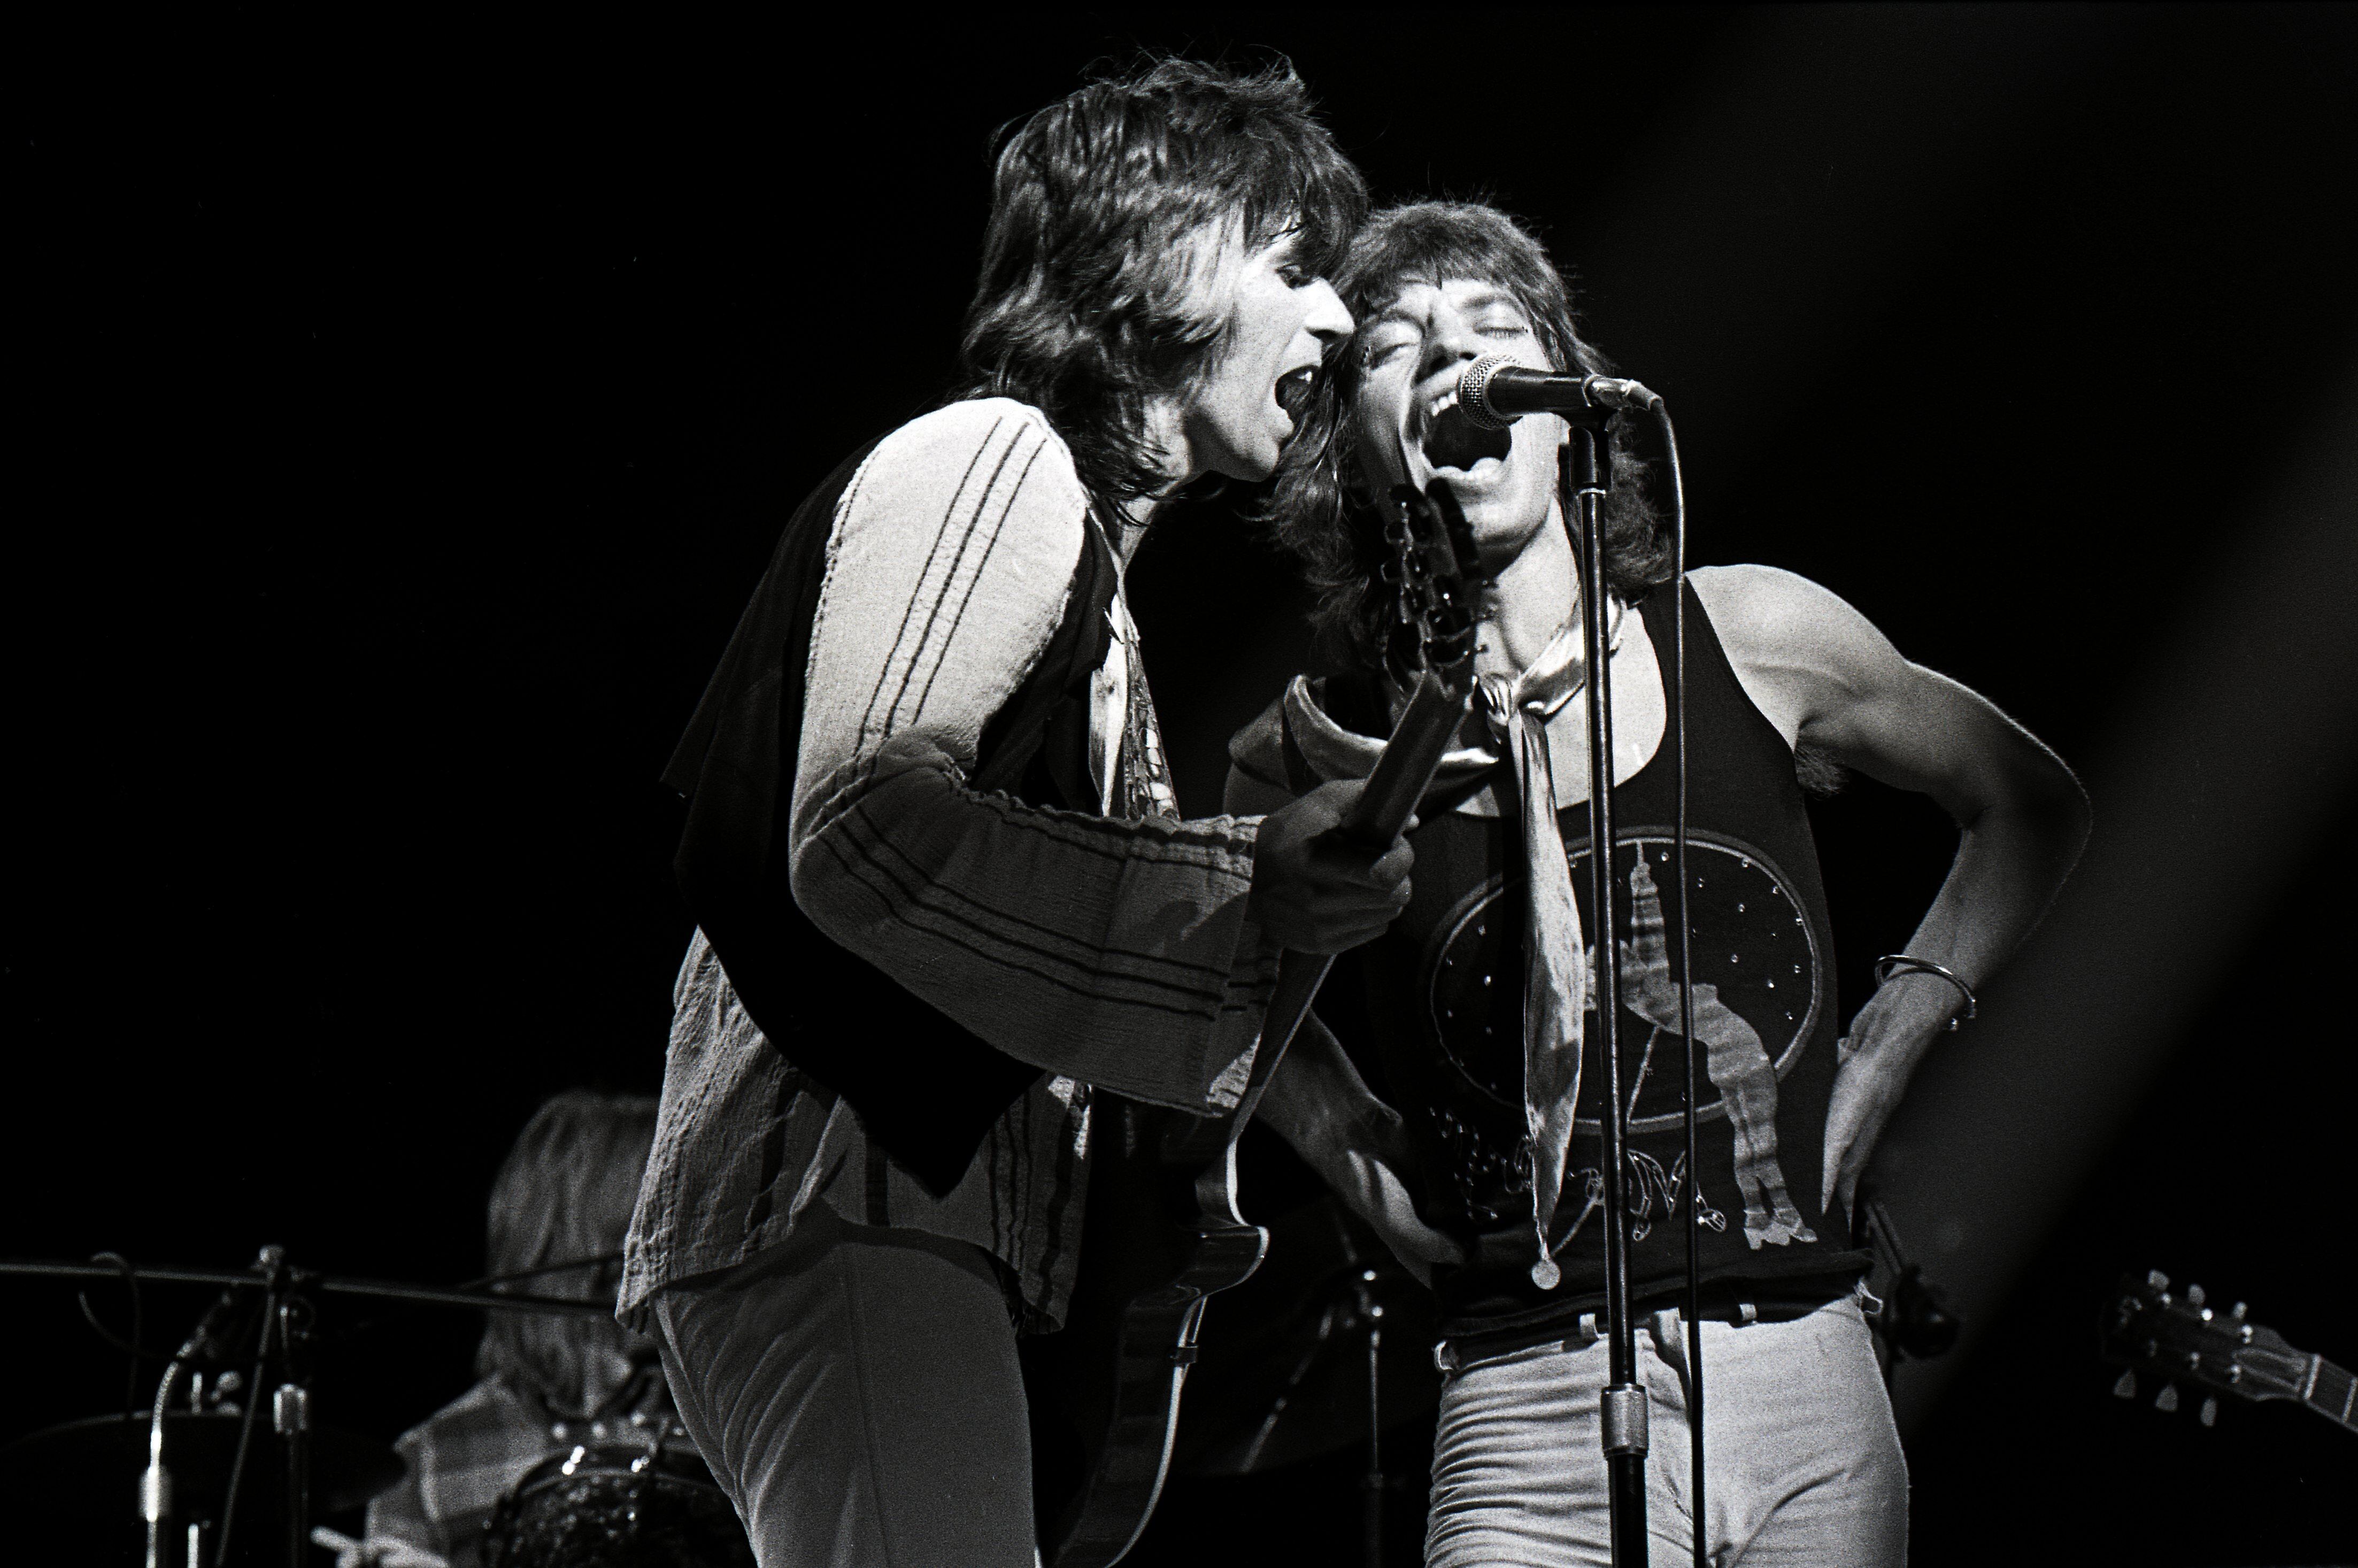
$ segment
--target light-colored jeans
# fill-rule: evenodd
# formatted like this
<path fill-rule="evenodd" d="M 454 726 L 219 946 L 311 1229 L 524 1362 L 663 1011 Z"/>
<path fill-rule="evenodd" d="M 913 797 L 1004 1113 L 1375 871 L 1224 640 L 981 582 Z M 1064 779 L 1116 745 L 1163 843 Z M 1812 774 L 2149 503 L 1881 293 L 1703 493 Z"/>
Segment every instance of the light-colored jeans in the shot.
<path fill-rule="evenodd" d="M 1908 1477 L 1890 1407 L 1858 1302 L 1846 1297 L 1790 1323 L 1704 1323 L 1707 1546 L 1716 1568 L 1896 1568 L 1906 1560 Z M 1599 1394 L 1607 1379 L 1607 1346 L 1575 1337 L 1463 1366 L 1447 1378 L 1442 1396 L 1426 1552 L 1427 1568 L 1567 1568 L 1611 1563 L 1606 1470 L 1600 1444 Z M 1639 1319 L 1638 1375 L 1647 1389 L 1650 1444 L 1646 1465 L 1650 1560 L 1658 1564 L 1691 1563 L 1693 1524 L 1683 1319 L 1671 1311 Z"/>
<path fill-rule="evenodd" d="M 846 1224 L 818 1204 L 800 1215 L 788 1239 L 725 1274 L 668 1287 L 652 1301 L 663 1360 L 682 1421 L 745 1522 L 762 1568 L 1035 1568 L 1027 1409 L 1006 1300 L 990 1256 L 977 1247 L 911 1230 Z"/>

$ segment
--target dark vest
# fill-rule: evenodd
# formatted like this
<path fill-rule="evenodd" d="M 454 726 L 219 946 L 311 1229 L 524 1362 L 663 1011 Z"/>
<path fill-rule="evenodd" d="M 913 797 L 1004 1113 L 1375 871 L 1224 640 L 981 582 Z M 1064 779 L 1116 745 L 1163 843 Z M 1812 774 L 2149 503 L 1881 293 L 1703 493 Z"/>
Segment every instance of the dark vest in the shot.
<path fill-rule="evenodd" d="M 962 1176 L 988 1130 L 1043 1073 L 991 1047 L 820 933 L 796 906 L 790 889 L 789 827 L 809 644 L 837 504 L 875 442 L 849 457 L 795 510 L 663 778 L 687 800 L 687 817 L 674 867 L 682 894 L 754 1022 L 793 1065 L 852 1104 L 871 1138 L 934 1191 L 945 1195 Z M 1118 569 L 1101 526 L 1088 526 L 1062 622 L 1030 676 L 984 730 L 970 786 L 1095 815 L 1098 804 L 1087 766 L 1088 684 L 1111 642 L 1107 612 L 1119 585 Z"/>
<path fill-rule="evenodd" d="M 1866 1267 L 1841 1214 L 1820 1206 L 1823 1132 L 1835 1063 L 1834 957 L 1814 844 L 1789 747 L 1741 688 L 1701 606 L 1689 588 L 1690 878 L 1693 879 L 1700 1184 L 1685 1172 L 1680 1100 L 1683 1040 L 1630 1009 L 1628 998 L 1647 978 L 1625 960 L 1619 1025 L 1625 1092 L 1635 1087 L 1628 1162 L 1635 1297 L 1668 1297 L 1683 1281 L 1685 1204 L 1702 1197 L 1702 1278 L 1759 1300 L 1826 1299 Z M 1552 1292 L 1535 1286 L 1521 1039 L 1525 880 L 1516 834 L 1500 819 L 1428 810 L 1416 835 L 1412 904 L 1382 937 L 1346 957 L 1363 989 L 1385 1076 L 1421 1155 L 1425 1218 L 1471 1245 L 1474 1261 L 1436 1274 L 1448 1335 L 1478 1338 L 1531 1332 L 1600 1308 L 1605 1285 L 1598 1108 L 1605 1081 L 1595 1017 L 1590 1017 L 1580 1106 L 1556 1222 L 1563 1281 Z M 1676 773 L 1668 736 L 1651 761 L 1616 790 L 1617 838 L 1612 882 L 1623 941 L 1647 899 L 1674 933 L 1678 914 L 1671 855 Z M 1559 814 L 1586 939 L 1595 940 L 1585 804 Z M 1329 684 L 1328 712 L 1355 730 L 1381 724 L 1365 689 L 1340 678 Z M 1669 596 L 1657 591 L 1640 610 L 1664 676 L 1673 667 Z"/>

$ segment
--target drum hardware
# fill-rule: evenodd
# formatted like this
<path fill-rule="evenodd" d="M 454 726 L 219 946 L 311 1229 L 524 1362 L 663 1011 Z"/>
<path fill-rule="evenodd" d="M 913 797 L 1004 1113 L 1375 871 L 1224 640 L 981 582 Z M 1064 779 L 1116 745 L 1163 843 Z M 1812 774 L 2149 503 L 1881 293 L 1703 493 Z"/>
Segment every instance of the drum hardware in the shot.
<path fill-rule="evenodd" d="M 136 1518 L 131 1503 L 147 1455 L 149 1430 L 144 1422 L 130 1428 L 118 1413 L 75 1420 L 33 1432 L 0 1448 L 0 1493 L 15 1516 L 112 1527 Z M 206 1526 L 205 1563 L 218 1563 L 221 1522 L 216 1505 L 226 1495 L 243 1417 L 240 1405 L 225 1400 L 201 1411 L 176 1409 L 167 1413 L 165 1441 L 177 1523 Z M 332 1513 L 357 1507 L 402 1478 L 402 1465 L 388 1446 L 345 1429 L 321 1424 L 312 1432 L 312 1493 L 318 1512 Z M 172 1557 L 181 1563 L 187 1530 L 174 1531 Z"/>
<path fill-rule="evenodd" d="M 755 1559 L 733 1505 L 691 1445 L 680 1444 L 677 1422 L 667 1421 L 654 1428 L 645 1443 L 579 1444 L 535 1465 L 503 1497 L 485 1530 L 485 1568 L 635 1568 L 639 1565 L 693 1562 L 704 1568 L 752 1568 Z"/>
<path fill-rule="evenodd" d="M 1353 1287 L 1357 1321 L 1366 1325 L 1366 1359 L 1368 1388 L 1368 1469 L 1363 1477 L 1363 1550 L 1366 1568 L 1382 1568 L 1382 1503 L 1387 1482 L 1381 1457 L 1382 1407 L 1381 1395 L 1381 1352 L 1385 1307 L 1374 1298 L 1370 1288 L 1380 1276 L 1373 1267 L 1363 1269 Z"/>
<path fill-rule="evenodd" d="M 85 1315 L 112 1346 L 137 1358 L 164 1359 L 140 1344 L 139 1287 L 156 1283 L 213 1285 L 222 1292 L 168 1361 L 144 1425 L 145 1466 L 118 1497 L 134 1496 L 146 1530 L 146 1568 L 204 1568 L 228 1561 L 265 1390 L 280 1454 L 286 1561 L 294 1568 L 308 1562 L 310 1515 L 316 1504 L 331 1511 L 358 1505 L 400 1480 L 401 1464 L 383 1444 L 315 1426 L 306 1353 L 317 1318 L 314 1297 L 329 1296 L 503 1311 L 611 1314 L 612 1303 L 329 1275 L 290 1264 L 285 1249 L 271 1245 L 244 1271 L 135 1267 L 115 1253 L 90 1261 L 0 1260 L 0 1276 L 125 1282 L 134 1292 L 133 1336 L 127 1343 L 105 1329 L 83 1301 Z M 53 1518 L 78 1499 L 107 1491 L 86 1484 L 90 1474 L 126 1466 L 135 1453 L 125 1414 L 70 1422 L 30 1434 L 0 1450 L 0 1471 L 39 1517 Z M 603 1256 L 536 1268 L 488 1284 L 613 1262 Z M 238 1361 L 250 1335 L 254 1347 L 250 1372 L 218 1363 Z M 100 1511 L 99 1523 L 124 1517 L 110 1504 Z M 200 1513 L 200 1501 L 218 1498 L 217 1512 Z M 185 1409 L 175 1407 L 174 1395 L 186 1383 Z"/>

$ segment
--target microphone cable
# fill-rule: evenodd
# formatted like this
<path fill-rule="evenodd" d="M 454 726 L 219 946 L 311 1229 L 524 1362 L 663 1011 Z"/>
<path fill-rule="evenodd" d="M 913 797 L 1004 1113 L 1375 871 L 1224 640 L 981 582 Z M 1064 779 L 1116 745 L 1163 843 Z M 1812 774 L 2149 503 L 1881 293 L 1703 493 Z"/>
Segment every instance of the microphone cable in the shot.
<path fill-rule="evenodd" d="M 1681 1022 L 1684 1045 L 1683 1125 L 1686 1197 L 1683 1314 L 1687 1347 L 1693 1568 L 1709 1568 L 1705 1497 L 1704 1386 L 1700 1305 L 1700 1192 L 1696 1093 L 1696 1066 L 1691 960 L 1692 929 L 1688 858 L 1690 769 L 1688 753 L 1685 601 L 1686 518 L 1682 480 L 1675 429 L 1666 406 L 1657 399 L 1650 410 L 1663 439 L 1671 491 L 1673 568 L 1673 648 L 1675 808 L 1673 833 L 1674 870 L 1678 885 Z"/>

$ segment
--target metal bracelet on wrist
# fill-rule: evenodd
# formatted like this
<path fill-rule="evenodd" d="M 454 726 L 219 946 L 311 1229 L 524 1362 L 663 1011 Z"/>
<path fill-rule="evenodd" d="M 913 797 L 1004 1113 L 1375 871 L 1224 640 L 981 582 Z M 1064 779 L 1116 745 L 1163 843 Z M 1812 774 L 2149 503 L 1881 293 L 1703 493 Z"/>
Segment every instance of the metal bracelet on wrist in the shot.
<path fill-rule="evenodd" d="M 1977 1009 L 1976 1000 L 1971 988 L 1953 971 L 1942 965 L 1909 955 L 1895 954 L 1883 956 L 1876 961 L 1872 971 L 1879 988 L 1899 974 L 1918 972 L 1932 975 L 1945 980 L 1959 991 L 1964 1000 L 1962 1011 L 1952 1016 L 1945 1026 L 1947 1032 L 1956 1032 L 1962 1023 L 1974 1018 Z"/>

